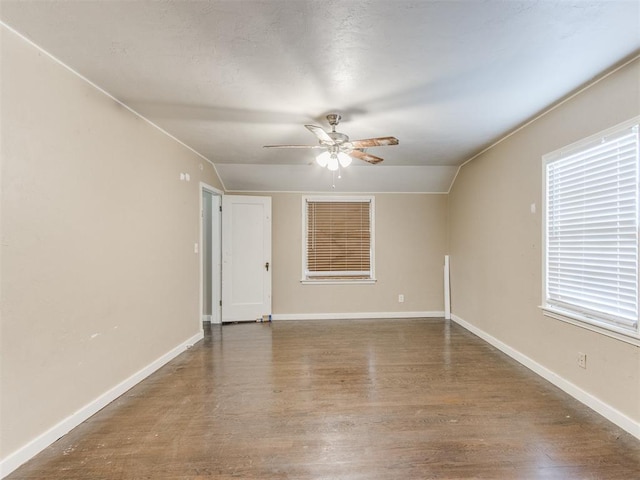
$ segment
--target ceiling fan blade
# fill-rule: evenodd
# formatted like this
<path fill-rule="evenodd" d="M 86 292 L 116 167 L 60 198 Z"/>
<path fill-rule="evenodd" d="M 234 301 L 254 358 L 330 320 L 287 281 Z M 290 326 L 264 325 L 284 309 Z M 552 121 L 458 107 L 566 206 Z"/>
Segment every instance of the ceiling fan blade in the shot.
<path fill-rule="evenodd" d="M 384 146 L 399 145 L 399 140 L 394 137 L 379 137 L 377 138 L 363 139 L 359 140 L 355 140 L 351 141 L 354 148 L 364 148 L 380 146 Z"/>
<path fill-rule="evenodd" d="M 383 160 L 382 158 L 366 153 L 360 150 L 354 150 L 349 153 L 349 155 L 353 157 L 367 162 L 372 164 L 376 164 L 382 162 Z"/>
<path fill-rule="evenodd" d="M 334 140 L 330 137 L 326 131 L 320 127 L 313 125 L 304 125 L 310 131 L 318 138 L 321 143 L 331 145 L 335 144 Z"/>
<path fill-rule="evenodd" d="M 263 148 L 280 148 L 299 149 L 310 149 L 327 148 L 323 145 L 264 145 Z"/>

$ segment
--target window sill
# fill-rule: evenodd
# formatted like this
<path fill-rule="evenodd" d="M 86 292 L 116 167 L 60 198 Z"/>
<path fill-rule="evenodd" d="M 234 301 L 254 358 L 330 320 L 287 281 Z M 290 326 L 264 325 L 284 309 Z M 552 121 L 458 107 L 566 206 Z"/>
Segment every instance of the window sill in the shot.
<path fill-rule="evenodd" d="M 347 279 L 343 280 L 337 279 L 303 279 L 299 282 L 304 285 L 329 285 L 338 284 L 342 285 L 347 284 L 374 284 L 378 281 L 375 279 Z"/>
<path fill-rule="evenodd" d="M 634 333 L 627 330 L 617 329 L 614 327 L 603 327 L 590 320 L 575 314 L 573 315 L 569 312 L 552 308 L 553 307 L 540 306 L 539 308 L 543 311 L 543 315 L 558 320 L 604 335 L 617 340 L 637 346 L 640 346 L 640 335 Z"/>

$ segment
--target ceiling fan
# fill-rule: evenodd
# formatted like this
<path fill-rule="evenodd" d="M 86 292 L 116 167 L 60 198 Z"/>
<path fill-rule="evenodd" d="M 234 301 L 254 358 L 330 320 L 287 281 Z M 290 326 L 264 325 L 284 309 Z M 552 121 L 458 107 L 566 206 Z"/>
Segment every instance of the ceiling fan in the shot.
<path fill-rule="evenodd" d="M 345 167 L 351 164 L 352 158 L 359 159 L 372 164 L 381 163 L 383 159 L 365 152 L 365 148 L 382 146 L 399 145 L 399 140 L 394 137 L 381 137 L 357 140 L 350 140 L 347 135 L 336 131 L 336 127 L 339 123 L 341 119 L 341 115 L 333 113 L 326 116 L 329 124 L 332 128 L 331 132 L 327 132 L 321 127 L 313 125 L 305 125 L 305 127 L 315 135 L 319 141 L 318 145 L 267 145 L 263 148 L 300 148 L 323 149 L 325 150 L 315 158 L 319 165 L 333 171 L 337 170 L 340 166 Z"/>

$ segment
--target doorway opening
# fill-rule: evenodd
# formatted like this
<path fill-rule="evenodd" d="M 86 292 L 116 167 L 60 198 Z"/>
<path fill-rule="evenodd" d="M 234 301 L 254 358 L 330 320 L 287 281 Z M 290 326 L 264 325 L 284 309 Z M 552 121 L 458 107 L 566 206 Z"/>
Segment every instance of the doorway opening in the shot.
<path fill-rule="evenodd" d="M 207 323 L 221 323 L 221 269 L 222 243 L 221 220 L 221 200 L 222 192 L 208 185 L 201 183 L 201 272 L 201 290 L 200 294 L 201 300 L 201 321 Z"/>

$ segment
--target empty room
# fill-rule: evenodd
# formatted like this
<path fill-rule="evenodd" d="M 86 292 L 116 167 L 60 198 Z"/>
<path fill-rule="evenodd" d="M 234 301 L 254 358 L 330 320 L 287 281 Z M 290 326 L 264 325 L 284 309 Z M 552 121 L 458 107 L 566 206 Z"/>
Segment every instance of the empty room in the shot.
<path fill-rule="evenodd" d="M 0 479 L 369 479 L 640 479 L 640 329 L 638 318 L 640 203 L 640 3 L 636 0 L 372 0 L 0 0 Z"/>

